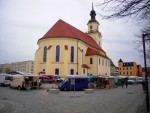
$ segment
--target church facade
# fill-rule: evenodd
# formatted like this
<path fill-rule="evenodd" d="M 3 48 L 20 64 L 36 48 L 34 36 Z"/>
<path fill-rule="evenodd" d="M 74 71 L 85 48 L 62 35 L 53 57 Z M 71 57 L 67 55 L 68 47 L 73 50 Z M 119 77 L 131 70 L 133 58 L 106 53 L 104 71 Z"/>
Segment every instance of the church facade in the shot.
<path fill-rule="evenodd" d="M 66 76 L 67 75 L 78 75 L 87 76 L 88 74 L 99 75 L 110 75 L 110 60 L 106 53 L 102 48 L 102 36 L 100 32 L 99 31 L 99 23 L 96 19 L 96 13 L 94 9 L 92 4 L 92 9 L 90 13 L 91 19 L 87 22 L 88 28 L 88 32 L 86 33 L 83 32 L 73 26 L 62 20 L 61 19 L 57 21 L 47 33 L 41 38 L 37 42 L 39 47 L 36 51 L 35 56 L 35 74 L 38 74 L 39 72 L 43 72 L 47 74 Z"/>

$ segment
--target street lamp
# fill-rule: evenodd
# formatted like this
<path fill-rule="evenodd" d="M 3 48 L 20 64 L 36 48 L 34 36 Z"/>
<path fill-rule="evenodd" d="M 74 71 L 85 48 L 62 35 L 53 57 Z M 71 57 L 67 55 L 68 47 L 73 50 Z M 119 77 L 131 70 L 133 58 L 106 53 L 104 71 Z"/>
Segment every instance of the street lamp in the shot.
<path fill-rule="evenodd" d="M 143 44 L 144 60 L 145 67 L 145 71 L 146 83 L 146 101 L 147 111 L 149 111 L 149 91 L 148 84 L 147 71 L 146 57 L 145 44 L 145 40 L 150 40 L 150 39 L 145 39 L 145 37 L 150 35 L 150 33 L 148 34 L 142 34 Z"/>

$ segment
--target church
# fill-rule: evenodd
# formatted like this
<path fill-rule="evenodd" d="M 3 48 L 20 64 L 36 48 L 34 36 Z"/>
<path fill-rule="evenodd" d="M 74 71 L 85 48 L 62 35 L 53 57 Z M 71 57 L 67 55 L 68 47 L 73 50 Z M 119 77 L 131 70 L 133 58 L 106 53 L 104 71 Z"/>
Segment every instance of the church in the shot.
<path fill-rule="evenodd" d="M 110 59 L 106 54 L 106 53 L 102 48 L 102 36 L 100 31 L 99 30 L 99 23 L 96 19 L 96 13 L 94 9 L 92 3 L 92 9 L 90 13 L 91 19 L 87 22 L 88 31 L 85 33 L 76 28 L 68 23 L 62 20 L 61 19 L 57 21 L 43 37 L 39 39 L 37 43 L 39 47 L 36 51 L 35 56 L 35 64 L 34 73 L 37 74 L 40 72 L 42 72 L 46 74 L 58 75 L 62 76 L 73 75 L 79 75 L 83 76 L 92 75 L 110 75 Z"/>

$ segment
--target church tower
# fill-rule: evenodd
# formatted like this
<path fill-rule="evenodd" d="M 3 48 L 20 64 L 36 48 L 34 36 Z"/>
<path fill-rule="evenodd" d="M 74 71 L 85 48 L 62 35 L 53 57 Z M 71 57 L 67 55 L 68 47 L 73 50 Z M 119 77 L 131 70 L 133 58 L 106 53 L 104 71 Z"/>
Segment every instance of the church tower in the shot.
<path fill-rule="evenodd" d="M 87 34 L 91 36 L 97 43 L 102 49 L 102 36 L 100 32 L 99 31 L 99 25 L 100 25 L 98 21 L 96 19 L 96 12 L 94 11 L 93 2 L 92 5 L 92 9 L 90 13 L 91 18 L 88 22 L 87 24 L 88 26 L 88 30 Z"/>

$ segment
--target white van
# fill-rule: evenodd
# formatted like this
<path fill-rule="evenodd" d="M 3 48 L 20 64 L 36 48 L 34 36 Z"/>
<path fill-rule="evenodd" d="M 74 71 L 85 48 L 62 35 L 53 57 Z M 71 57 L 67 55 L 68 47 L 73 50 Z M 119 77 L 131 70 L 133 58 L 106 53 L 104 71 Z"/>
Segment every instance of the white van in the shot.
<path fill-rule="evenodd" d="M 130 85 L 134 84 L 138 84 L 139 82 L 138 77 L 136 76 L 129 76 L 128 80 L 128 84 L 132 84 Z"/>
<path fill-rule="evenodd" d="M 40 82 L 39 77 L 38 75 L 11 75 L 9 76 L 10 78 L 10 87 L 13 88 L 23 89 L 32 88 L 36 88 L 40 86 Z"/>
<path fill-rule="evenodd" d="M 0 74 L 0 86 L 9 86 L 10 84 L 10 82 L 8 74 Z"/>

